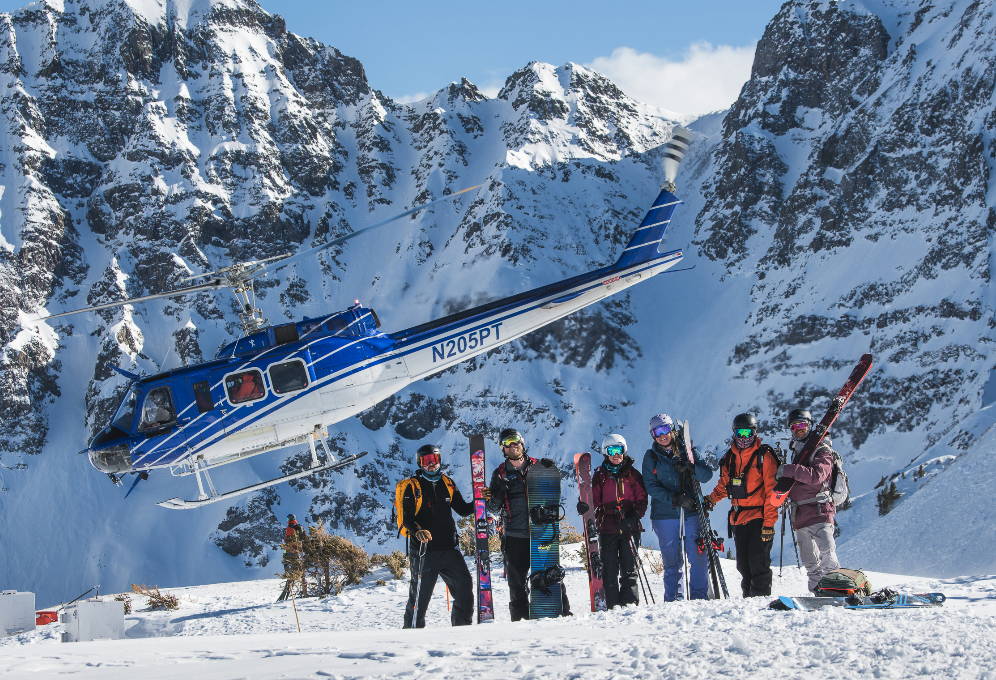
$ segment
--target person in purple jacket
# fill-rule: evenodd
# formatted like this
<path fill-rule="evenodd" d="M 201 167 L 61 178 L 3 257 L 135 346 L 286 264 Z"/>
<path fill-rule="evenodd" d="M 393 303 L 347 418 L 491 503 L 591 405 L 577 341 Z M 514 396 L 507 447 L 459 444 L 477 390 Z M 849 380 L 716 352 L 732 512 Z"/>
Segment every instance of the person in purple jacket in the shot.
<path fill-rule="evenodd" d="M 788 496 L 789 512 L 802 563 L 807 572 L 809 591 L 814 592 L 817 584 L 824 575 L 840 566 L 837 558 L 834 533 L 836 511 L 829 488 L 834 456 L 830 440 L 825 437 L 813 453 L 805 459 L 799 459 L 806 442 L 812 431 L 813 419 L 810 411 L 803 409 L 793 409 L 787 420 L 793 438 L 790 447 L 794 455 L 791 463 L 781 465 L 775 476 L 792 478 L 795 482 Z"/>

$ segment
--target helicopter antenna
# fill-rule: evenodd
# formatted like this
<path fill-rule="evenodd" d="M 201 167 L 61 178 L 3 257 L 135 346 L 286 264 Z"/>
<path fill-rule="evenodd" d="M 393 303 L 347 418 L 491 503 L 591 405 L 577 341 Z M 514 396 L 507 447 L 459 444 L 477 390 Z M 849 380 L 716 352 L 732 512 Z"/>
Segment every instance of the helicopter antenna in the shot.
<path fill-rule="evenodd" d="M 365 232 L 384 226 L 399 219 L 419 212 L 435 204 L 452 199 L 482 186 L 478 184 L 419 205 L 369 226 L 362 228 L 343 236 L 295 253 L 288 253 L 257 260 L 238 263 L 211 272 L 184 277 L 181 281 L 192 281 L 198 279 L 208 279 L 204 282 L 160 293 L 121 300 L 40 317 L 34 320 L 41 321 L 86 312 L 97 311 L 167 297 L 174 297 L 199 292 L 228 288 L 232 290 L 240 304 L 239 316 L 245 334 L 251 334 L 266 326 L 266 320 L 262 312 L 255 304 L 256 300 L 252 281 L 266 272 L 278 270 L 293 262 L 354 238 Z"/>

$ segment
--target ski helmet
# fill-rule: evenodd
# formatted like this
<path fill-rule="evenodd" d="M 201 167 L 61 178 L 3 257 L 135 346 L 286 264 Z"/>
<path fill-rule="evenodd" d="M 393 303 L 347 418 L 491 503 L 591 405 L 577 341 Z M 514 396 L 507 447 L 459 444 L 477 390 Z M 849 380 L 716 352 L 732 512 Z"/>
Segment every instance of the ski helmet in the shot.
<path fill-rule="evenodd" d="M 663 412 L 652 417 L 649 424 L 649 430 L 652 436 L 654 431 L 658 428 L 663 427 L 668 427 L 670 432 L 674 430 L 674 422 L 670 415 Z"/>
<path fill-rule="evenodd" d="M 732 428 L 734 430 L 745 428 L 749 428 L 756 431 L 758 426 L 756 417 L 750 413 L 741 413 L 734 418 Z"/>
<path fill-rule="evenodd" d="M 296 516 L 292 513 L 287 515 L 287 518 L 289 522 L 292 521 L 296 521 Z"/>
<path fill-rule="evenodd" d="M 812 425 L 813 421 L 813 417 L 811 413 L 808 409 L 796 408 L 789 413 L 786 423 L 786 426 L 796 422 L 805 421 Z"/>
<path fill-rule="evenodd" d="M 504 447 L 504 442 L 510 441 L 512 442 L 517 441 L 521 443 L 524 454 L 526 450 L 526 444 L 524 439 L 520 432 L 513 428 L 505 428 L 499 433 L 498 442 L 500 446 Z"/>
<path fill-rule="evenodd" d="M 441 453 L 440 449 L 437 445 L 425 444 L 418 449 L 416 453 L 416 463 L 421 465 L 421 460 L 423 456 L 428 455 L 435 454 L 441 457 Z"/>
<path fill-rule="evenodd" d="M 601 452 L 607 457 L 610 455 L 607 450 L 610 446 L 615 447 L 622 446 L 622 455 L 626 455 L 628 448 L 627 443 L 625 439 L 621 434 L 611 433 L 604 437 L 601 444 Z"/>

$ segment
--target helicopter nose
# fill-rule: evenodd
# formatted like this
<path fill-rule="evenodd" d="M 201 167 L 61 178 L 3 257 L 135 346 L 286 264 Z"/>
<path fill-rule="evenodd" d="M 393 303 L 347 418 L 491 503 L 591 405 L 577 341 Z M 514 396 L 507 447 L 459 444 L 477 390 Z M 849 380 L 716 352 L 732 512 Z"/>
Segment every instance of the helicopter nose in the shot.
<path fill-rule="evenodd" d="M 88 457 L 93 467 L 102 472 L 109 474 L 120 474 L 132 471 L 129 448 L 127 444 L 114 444 L 107 446 L 91 446 L 88 450 Z"/>

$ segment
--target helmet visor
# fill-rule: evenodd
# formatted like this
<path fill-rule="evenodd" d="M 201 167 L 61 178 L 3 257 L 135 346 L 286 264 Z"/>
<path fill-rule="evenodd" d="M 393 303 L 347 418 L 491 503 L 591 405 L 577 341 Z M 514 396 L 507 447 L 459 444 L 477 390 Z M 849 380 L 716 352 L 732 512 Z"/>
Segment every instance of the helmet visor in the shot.
<path fill-rule="evenodd" d="M 500 442 L 501 446 L 506 448 L 511 446 L 517 443 L 521 444 L 522 440 L 521 436 L 517 435 L 513 435 L 504 439 Z"/>
<path fill-rule="evenodd" d="M 424 467 L 429 467 L 441 464 L 441 458 L 440 454 L 436 453 L 428 453 L 423 455 L 419 459 L 419 464 Z"/>
<path fill-rule="evenodd" d="M 605 447 L 605 454 L 610 457 L 622 456 L 624 453 L 624 447 L 621 445 L 610 445 Z"/>
<path fill-rule="evenodd" d="M 753 437 L 755 433 L 754 429 L 750 428 L 738 428 L 734 431 L 736 436 L 742 438 L 748 438 Z"/>
<path fill-rule="evenodd" d="M 798 421 L 790 424 L 790 428 L 793 432 L 797 432 L 806 430 L 810 428 L 810 423 L 807 421 Z"/>

